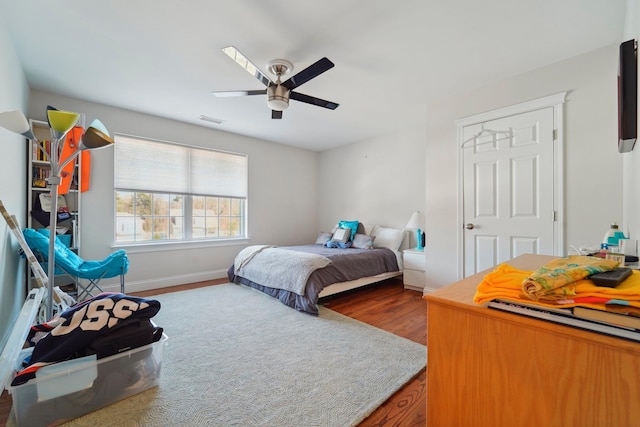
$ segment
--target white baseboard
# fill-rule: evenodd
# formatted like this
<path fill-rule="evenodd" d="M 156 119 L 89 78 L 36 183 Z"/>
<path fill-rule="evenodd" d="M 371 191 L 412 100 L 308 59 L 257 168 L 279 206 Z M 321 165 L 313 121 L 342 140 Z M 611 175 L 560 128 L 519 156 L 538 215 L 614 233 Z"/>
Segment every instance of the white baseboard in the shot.
<path fill-rule="evenodd" d="M 166 277 L 148 279 L 136 281 L 128 281 L 125 274 L 125 293 L 129 293 L 145 291 L 173 286 L 218 279 L 227 277 L 227 270 L 215 270 L 211 271 Z M 112 282 L 101 284 L 101 287 L 104 292 L 120 292 L 120 281 L 112 281 Z"/>

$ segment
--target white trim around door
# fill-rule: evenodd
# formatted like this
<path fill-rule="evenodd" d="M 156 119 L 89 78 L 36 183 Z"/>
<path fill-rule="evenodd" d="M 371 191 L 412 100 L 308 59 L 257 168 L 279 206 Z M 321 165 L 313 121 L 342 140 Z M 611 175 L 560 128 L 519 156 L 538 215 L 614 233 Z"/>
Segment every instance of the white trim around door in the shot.
<path fill-rule="evenodd" d="M 457 132 L 456 140 L 458 155 L 458 195 L 457 218 L 458 227 L 457 234 L 458 263 L 457 268 L 459 280 L 464 277 L 465 254 L 464 247 L 464 194 L 463 187 L 464 179 L 463 154 L 464 134 L 463 129 L 467 126 L 482 124 L 486 122 L 546 108 L 552 107 L 554 119 L 554 161 L 553 176 L 554 182 L 553 209 L 554 219 L 553 226 L 554 230 L 553 255 L 561 256 L 564 252 L 565 240 L 564 235 L 565 225 L 564 198 L 564 128 L 563 123 L 564 117 L 563 108 L 567 91 L 556 94 L 459 119 L 455 121 Z"/>

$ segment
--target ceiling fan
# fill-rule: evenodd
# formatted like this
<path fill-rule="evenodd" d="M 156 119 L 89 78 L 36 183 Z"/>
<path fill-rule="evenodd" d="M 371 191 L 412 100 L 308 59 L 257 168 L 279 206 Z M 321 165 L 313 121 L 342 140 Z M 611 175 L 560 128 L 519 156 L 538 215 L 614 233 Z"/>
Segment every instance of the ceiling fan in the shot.
<path fill-rule="evenodd" d="M 267 76 L 233 46 L 229 46 L 222 49 L 222 51 L 267 87 L 263 90 L 219 91 L 211 92 L 218 97 L 268 95 L 267 104 L 272 110 L 272 119 L 281 119 L 283 110 L 287 109 L 291 99 L 326 108 L 333 110 L 337 108 L 339 104 L 300 93 L 293 90 L 335 66 L 326 56 L 283 82 L 281 78 L 293 70 L 293 65 L 288 61 L 281 59 L 272 60 L 267 65 L 270 72 L 277 77 L 275 82 Z"/>

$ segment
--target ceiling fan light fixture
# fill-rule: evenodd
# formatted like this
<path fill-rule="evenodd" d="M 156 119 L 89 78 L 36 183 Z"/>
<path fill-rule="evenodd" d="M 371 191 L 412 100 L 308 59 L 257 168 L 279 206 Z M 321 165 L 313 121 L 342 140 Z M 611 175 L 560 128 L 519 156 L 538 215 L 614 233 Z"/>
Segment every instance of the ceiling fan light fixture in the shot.
<path fill-rule="evenodd" d="M 274 80 L 263 73 L 232 45 L 222 49 L 225 54 L 260 81 L 267 88 L 264 90 L 214 91 L 213 94 L 220 97 L 231 96 L 267 95 L 267 104 L 271 111 L 271 119 L 281 119 L 283 111 L 288 108 L 290 99 L 316 106 L 334 110 L 339 104 L 304 94 L 295 91 L 298 87 L 334 67 L 334 63 L 325 57 L 322 58 L 283 82 L 282 77 L 293 70 L 292 62 L 282 59 L 275 59 L 267 63 L 267 70 L 277 78 Z"/>
<path fill-rule="evenodd" d="M 289 104 L 289 89 L 281 85 L 273 85 L 268 87 L 267 92 L 268 99 L 267 102 L 268 106 L 273 110 L 279 111 L 283 111 L 288 108 Z"/>

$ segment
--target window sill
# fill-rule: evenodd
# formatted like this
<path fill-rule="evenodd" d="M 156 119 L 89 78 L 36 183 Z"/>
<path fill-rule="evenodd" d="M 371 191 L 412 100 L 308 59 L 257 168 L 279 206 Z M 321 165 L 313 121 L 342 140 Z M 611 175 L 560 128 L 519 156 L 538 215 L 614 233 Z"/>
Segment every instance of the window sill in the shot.
<path fill-rule="evenodd" d="M 240 246 L 249 244 L 249 238 L 236 238 L 232 239 L 208 240 L 173 241 L 130 242 L 117 243 L 112 245 L 112 249 L 124 249 L 129 253 L 144 253 L 149 252 L 172 251 L 186 249 L 207 248 L 229 246 Z"/>

